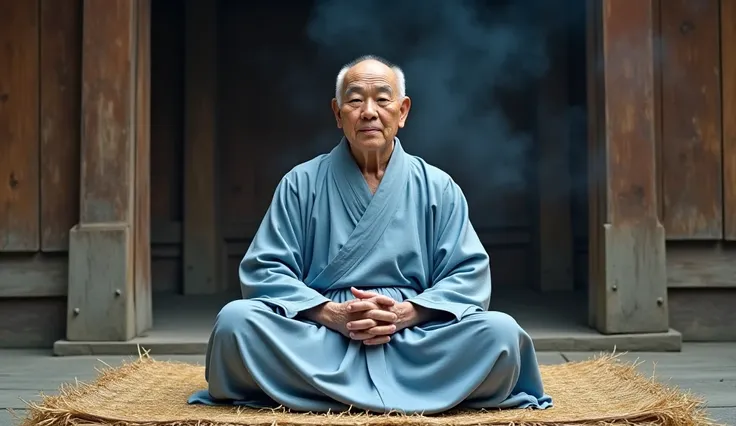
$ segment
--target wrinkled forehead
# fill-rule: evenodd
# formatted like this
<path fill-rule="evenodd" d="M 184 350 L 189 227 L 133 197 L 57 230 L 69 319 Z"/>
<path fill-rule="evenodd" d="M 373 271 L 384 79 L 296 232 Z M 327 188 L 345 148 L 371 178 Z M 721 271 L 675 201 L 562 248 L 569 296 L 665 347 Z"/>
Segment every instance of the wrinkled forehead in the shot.
<path fill-rule="evenodd" d="M 393 94 L 397 92 L 397 79 L 393 70 L 384 64 L 371 60 L 362 62 L 354 66 L 346 73 L 343 86 L 344 94 L 348 95 L 355 92 L 364 93 L 370 93 L 379 92 Z"/>

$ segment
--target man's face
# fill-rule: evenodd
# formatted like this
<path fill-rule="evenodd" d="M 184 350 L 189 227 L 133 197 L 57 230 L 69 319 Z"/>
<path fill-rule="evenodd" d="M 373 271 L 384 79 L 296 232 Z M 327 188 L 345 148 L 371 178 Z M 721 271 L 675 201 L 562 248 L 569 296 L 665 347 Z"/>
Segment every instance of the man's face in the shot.
<path fill-rule="evenodd" d="M 406 96 L 403 100 L 399 98 L 396 76 L 392 69 L 377 61 L 369 60 L 358 64 L 348 71 L 344 79 L 342 106 L 338 107 L 336 98 L 332 102 L 332 107 L 339 128 L 343 129 L 344 134 L 354 148 L 366 151 L 380 150 L 392 142 L 399 129 L 403 128 L 410 108 L 410 100 Z"/>

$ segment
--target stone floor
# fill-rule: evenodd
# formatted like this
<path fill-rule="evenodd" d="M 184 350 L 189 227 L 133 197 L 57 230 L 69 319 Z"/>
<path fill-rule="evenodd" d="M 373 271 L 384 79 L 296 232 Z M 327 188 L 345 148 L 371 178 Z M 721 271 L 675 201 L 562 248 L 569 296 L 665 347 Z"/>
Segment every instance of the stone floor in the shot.
<path fill-rule="evenodd" d="M 646 374 L 655 374 L 661 380 L 703 396 L 706 400 L 711 418 L 725 425 L 736 426 L 736 344 L 700 344 L 684 343 L 682 352 L 659 353 L 641 352 L 622 355 L 626 360 L 641 360 L 640 370 Z M 6 409 L 15 409 L 17 414 L 23 415 L 24 401 L 36 401 L 40 392 L 52 395 L 62 383 L 93 380 L 101 361 L 114 366 L 127 356 L 90 356 L 52 357 L 50 351 L 0 350 L 0 426 L 8 426 L 20 423 Z M 540 362 L 546 364 L 561 363 L 588 358 L 595 354 L 588 352 L 539 352 Z M 160 359 L 174 359 L 188 362 L 203 363 L 202 355 L 157 356 Z"/>

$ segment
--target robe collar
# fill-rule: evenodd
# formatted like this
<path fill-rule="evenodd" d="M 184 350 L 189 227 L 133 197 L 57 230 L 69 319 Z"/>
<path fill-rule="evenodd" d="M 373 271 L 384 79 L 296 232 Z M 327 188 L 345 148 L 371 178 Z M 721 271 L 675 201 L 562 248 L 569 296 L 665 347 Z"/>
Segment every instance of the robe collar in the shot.
<path fill-rule="evenodd" d="M 404 205 L 406 194 L 406 186 L 409 181 L 410 162 L 398 139 L 394 138 L 394 148 L 383 178 L 373 196 L 356 162 L 350 153 L 348 141 L 344 139 L 330 153 L 330 168 L 334 184 L 346 210 L 353 222 L 354 227 L 342 246 L 321 272 L 311 281 L 310 286 L 322 289 L 329 290 L 349 284 L 349 281 L 342 281 L 343 277 L 361 264 L 385 233 L 400 206 Z"/>
<path fill-rule="evenodd" d="M 344 136 L 340 142 L 332 151 L 333 163 L 335 167 L 335 179 L 343 198 L 347 203 L 351 210 L 358 209 L 354 211 L 358 219 L 374 199 L 384 199 L 386 191 L 392 191 L 403 173 L 405 158 L 405 153 L 398 137 L 394 137 L 394 148 L 389 160 L 387 167 L 375 194 L 372 194 L 367 183 L 350 151 L 350 144 Z"/>

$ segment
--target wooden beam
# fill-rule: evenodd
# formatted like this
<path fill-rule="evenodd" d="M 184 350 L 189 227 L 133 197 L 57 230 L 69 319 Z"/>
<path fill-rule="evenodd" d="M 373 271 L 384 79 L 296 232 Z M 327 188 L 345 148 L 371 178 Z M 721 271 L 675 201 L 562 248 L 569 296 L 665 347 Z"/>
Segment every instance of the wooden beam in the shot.
<path fill-rule="evenodd" d="M 664 229 L 659 222 L 657 212 L 656 172 L 655 71 L 654 31 L 656 23 L 656 0 L 603 0 L 601 6 L 590 16 L 592 27 L 600 26 L 600 38 L 590 44 L 593 55 L 589 89 L 593 89 L 591 112 L 593 116 L 591 132 L 590 179 L 597 184 L 595 196 L 591 198 L 591 270 L 590 281 L 592 300 L 591 325 L 603 333 L 627 333 L 664 332 L 669 329 L 668 320 Z"/>
<path fill-rule="evenodd" d="M 19 255 L 5 256 L 0 257 L 0 298 L 30 298 L 67 296 L 68 274 L 67 256 L 63 255 L 23 254 Z"/>
<path fill-rule="evenodd" d="M 736 0 L 721 0 L 720 24 L 721 32 L 721 55 L 722 117 L 723 154 L 724 172 L 723 181 L 724 195 L 724 238 L 731 241 L 736 240 L 736 52 L 733 47 L 736 43 Z"/>
<path fill-rule="evenodd" d="M 185 120 L 184 181 L 183 247 L 184 253 L 183 266 L 184 294 L 209 294 L 219 292 L 226 288 L 223 272 L 226 259 L 218 211 L 219 203 L 217 179 L 217 95 L 217 53 L 216 25 L 217 17 L 216 2 L 199 0 L 186 0 Z"/>
<path fill-rule="evenodd" d="M 0 62 L 0 252 L 9 251 L 35 252 L 40 248 L 39 213 L 39 57 L 39 0 L 12 0 L 2 2 L 0 13 L 0 45 L 2 49 L 2 58 Z"/>
<path fill-rule="evenodd" d="M 83 10 L 82 95 L 81 186 L 80 223 L 72 229 L 70 236 L 67 338 L 71 340 L 127 340 L 141 334 L 151 321 L 152 312 L 144 290 L 150 287 L 149 246 L 141 235 L 146 232 L 148 220 L 147 162 L 149 122 L 147 118 L 147 84 L 148 67 L 146 54 L 139 54 L 141 49 L 146 49 L 146 37 L 140 37 L 139 25 L 145 25 L 147 2 L 142 0 L 84 0 Z"/>
<path fill-rule="evenodd" d="M 574 286 L 573 267 L 573 241 L 571 192 L 570 149 L 570 126 L 568 90 L 568 46 L 567 28 L 564 24 L 559 27 L 547 39 L 547 50 L 550 62 L 548 71 L 539 84 L 537 107 L 537 182 L 536 223 L 537 238 L 533 239 L 538 261 L 534 283 L 539 291 L 559 291 L 572 290 Z"/>
<path fill-rule="evenodd" d="M 136 112 L 135 121 L 136 125 L 135 166 L 135 217 L 134 248 L 136 332 L 138 336 L 153 327 L 152 287 L 151 276 L 151 212 L 150 201 L 151 175 L 150 171 L 151 97 L 151 0 L 138 0 L 137 16 L 136 71 Z"/>
<path fill-rule="evenodd" d="M 736 329 L 733 325 L 736 321 L 736 289 L 717 288 L 705 289 L 685 289 L 675 288 L 669 290 L 672 327 L 680 332 L 684 341 L 718 342 L 732 342 L 736 340 Z"/>
<path fill-rule="evenodd" d="M 69 230 L 77 223 L 79 215 L 80 133 L 81 51 L 82 47 L 82 0 L 43 0 L 41 4 L 40 53 L 40 112 L 41 150 L 40 154 L 41 216 L 41 249 L 46 252 L 67 252 L 69 244 Z"/>
<path fill-rule="evenodd" d="M 667 264 L 668 288 L 736 288 L 736 247 L 730 247 L 722 242 L 702 241 L 672 241 L 667 243 Z"/>

